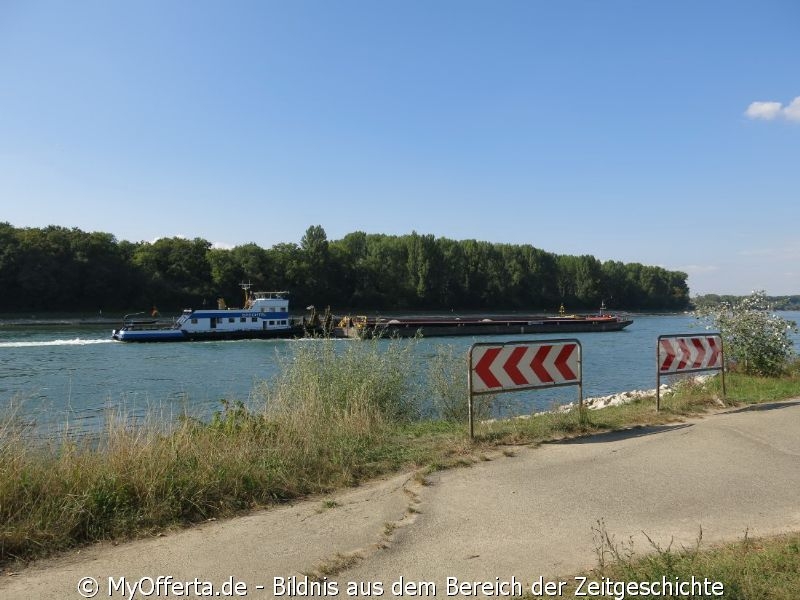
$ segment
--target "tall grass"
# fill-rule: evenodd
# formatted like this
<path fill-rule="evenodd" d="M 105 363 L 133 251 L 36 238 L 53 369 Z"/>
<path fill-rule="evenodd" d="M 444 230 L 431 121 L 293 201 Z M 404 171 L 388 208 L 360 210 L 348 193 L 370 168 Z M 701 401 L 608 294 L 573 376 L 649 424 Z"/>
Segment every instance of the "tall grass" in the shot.
<path fill-rule="evenodd" d="M 466 463 L 496 444 L 530 443 L 639 424 L 663 423 L 708 409 L 719 395 L 718 383 L 687 387 L 664 399 L 661 413 L 654 413 L 654 399 L 639 400 L 628 405 L 595 411 L 555 412 L 537 417 L 481 423 L 475 442 L 469 440 L 458 402 L 466 403 L 465 384 L 442 369 L 442 387 L 419 387 L 412 340 L 334 341 L 299 341 L 290 355 L 280 359 L 279 376 L 255 387 L 252 406 L 227 403 L 207 422 L 187 417 L 167 422 L 155 415 L 138 421 L 118 413 L 107 414 L 105 430 L 89 438 L 63 437 L 40 441 L 11 408 L 0 414 L 0 564 L 44 555 L 96 540 L 137 536 L 314 493 L 324 492 L 412 465 L 434 469 Z M 757 380 L 741 375 L 729 378 L 729 396 L 746 399 L 757 392 L 764 401 L 800 395 L 800 378 L 796 374 L 781 380 Z M 448 394 L 448 380 L 459 389 L 439 404 L 441 419 L 421 419 L 438 394 Z M 464 362 L 453 359 L 454 370 L 463 376 Z M 441 370 L 444 363 L 433 360 L 428 362 Z"/>
<path fill-rule="evenodd" d="M 467 363 L 463 354 L 457 354 L 452 345 L 438 345 L 434 354 L 430 357 L 425 371 L 426 379 L 426 396 L 435 417 L 449 421 L 467 423 L 469 412 L 467 400 L 468 392 L 466 373 Z M 492 411 L 492 404 L 498 399 L 496 394 L 474 396 L 473 401 L 473 415 L 475 419 L 485 419 L 489 417 Z"/>
<path fill-rule="evenodd" d="M 420 411 L 418 399 L 411 374 L 413 345 L 393 340 L 385 347 L 379 340 L 347 341 L 322 340 L 301 345 L 289 358 L 279 358 L 281 375 L 273 381 L 260 383 L 255 394 L 263 399 L 263 419 L 274 428 L 274 445 L 291 453 L 293 468 L 302 468 L 312 480 L 324 473 L 329 478 L 334 476 L 336 485 L 351 483 L 368 474 L 370 465 L 397 425 L 418 418 Z"/>
<path fill-rule="evenodd" d="M 392 343 L 386 349 L 374 342 L 341 344 L 329 340 L 297 345 L 276 380 L 257 389 L 258 405 L 247 410 L 242 404 L 226 405 L 207 424 L 187 417 L 169 425 L 150 420 L 132 421 L 119 414 L 107 415 L 105 431 L 88 439 L 62 438 L 40 443 L 8 412 L 0 424 L 0 562 L 32 557 L 94 540 L 127 536 L 224 515 L 285 499 L 344 486 L 398 465 L 381 455 L 394 427 L 419 412 L 410 384 L 411 347 Z"/>

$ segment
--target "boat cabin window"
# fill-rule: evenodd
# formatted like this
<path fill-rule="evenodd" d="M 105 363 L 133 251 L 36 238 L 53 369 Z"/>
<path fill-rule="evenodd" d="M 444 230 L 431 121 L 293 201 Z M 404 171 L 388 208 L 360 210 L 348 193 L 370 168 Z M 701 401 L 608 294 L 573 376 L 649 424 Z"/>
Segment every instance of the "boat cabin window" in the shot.
<path fill-rule="evenodd" d="M 258 318 L 256 317 L 251 317 L 251 322 L 257 322 L 258 320 Z"/>
<path fill-rule="evenodd" d="M 244 317 L 240 317 L 240 322 L 246 322 L 246 318 Z"/>
<path fill-rule="evenodd" d="M 270 320 L 269 323 L 269 325 L 275 325 L 275 321 L 274 320 Z"/>
<path fill-rule="evenodd" d="M 192 324 L 196 324 L 198 323 L 198 319 L 196 318 L 192 318 L 191 321 Z"/>
<path fill-rule="evenodd" d="M 228 322 L 230 323 L 234 323 L 235 321 L 235 319 L 233 318 L 228 318 Z"/>

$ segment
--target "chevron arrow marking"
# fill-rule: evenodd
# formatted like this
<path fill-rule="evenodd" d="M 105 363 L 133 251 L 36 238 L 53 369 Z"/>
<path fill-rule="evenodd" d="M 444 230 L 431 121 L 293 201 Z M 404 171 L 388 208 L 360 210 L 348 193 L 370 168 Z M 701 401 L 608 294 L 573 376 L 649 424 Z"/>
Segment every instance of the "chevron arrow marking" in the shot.
<path fill-rule="evenodd" d="M 680 361 L 677 367 L 677 370 L 685 369 L 688 362 L 690 358 L 691 353 L 686 342 L 685 338 L 678 338 L 677 342 L 679 347 L 680 355 Z"/>
<path fill-rule="evenodd" d="M 676 357 L 674 348 L 667 338 L 660 340 L 661 348 L 663 352 L 661 353 L 664 357 L 663 361 L 660 367 L 660 371 L 669 371 L 670 367 L 673 363 Z"/>
<path fill-rule="evenodd" d="M 719 335 L 702 336 L 670 337 L 659 339 L 658 352 L 658 371 L 664 373 L 676 373 L 681 371 L 718 369 L 722 367 L 722 348 Z"/>
<path fill-rule="evenodd" d="M 703 360 L 706 354 L 706 348 L 703 342 L 702 338 L 695 338 L 690 339 L 692 343 L 697 350 L 696 356 L 692 366 L 694 368 L 702 368 L 703 364 Z"/>
<path fill-rule="evenodd" d="M 475 367 L 475 373 L 483 382 L 487 388 L 497 388 L 502 387 L 501 384 L 491 371 L 491 366 L 494 360 L 501 350 L 501 347 L 490 347 L 485 352 Z"/>
<path fill-rule="evenodd" d="M 544 345 L 539 348 L 530 364 L 531 368 L 542 383 L 552 383 L 554 380 L 543 364 L 549 353 L 552 347 L 551 345 Z"/>
<path fill-rule="evenodd" d="M 567 363 L 569 358 L 577 346 L 574 344 L 568 344 L 563 346 L 556 359 L 554 364 L 566 381 L 569 381 L 577 379 L 575 374 Z"/>
<path fill-rule="evenodd" d="M 471 350 L 470 366 L 471 372 L 471 392 L 479 393 L 509 391 L 516 389 L 547 387 L 555 385 L 579 383 L 581 379 L 580 343 L 575 340 L 555 340 L 551 342 L 521 342 L 490 344 L 476 344 Z"/>
<path fill-rule="evenodd" d="M 515 385 L 525 385 L 529 383 L 525 376 L 520 371 L 518 367 L 519 362 L 527 352 L 527 347 L 523 346 L 517 346 L 513 350 L 503 366 L 503 370 L 507 373 Z"/>
<path fill-rule="evenodd" d="M 711 355 L 708 360 L 708 367 L 718 367 L 722 366 L 719 363 L 721 354 L 720 350 L 717 346 L 716 338 L 712 337 L 706 338 L 711 349 Z"/>

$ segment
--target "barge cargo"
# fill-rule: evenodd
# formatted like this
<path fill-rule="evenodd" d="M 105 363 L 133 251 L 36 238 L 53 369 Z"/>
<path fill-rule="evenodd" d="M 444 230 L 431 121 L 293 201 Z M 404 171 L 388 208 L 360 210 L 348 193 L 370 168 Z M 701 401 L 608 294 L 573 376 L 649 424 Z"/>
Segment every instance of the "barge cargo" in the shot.
<path fill-rule="evenodd" d="M 597 315 L 564 315 L 554 316 L 532 315 L 485 315 L 465 317 L 445 317 L 433 316 L 411 317 L 344 317 L 332 331 L 335 337 L 364 338 L 381 336 L 392 337 L 413 337 L 419 335 L 423 337 L 534 334 L 557 334 L 620 331 L 632 323 L 632 319 L 622 316 L 601 313 Z"/>

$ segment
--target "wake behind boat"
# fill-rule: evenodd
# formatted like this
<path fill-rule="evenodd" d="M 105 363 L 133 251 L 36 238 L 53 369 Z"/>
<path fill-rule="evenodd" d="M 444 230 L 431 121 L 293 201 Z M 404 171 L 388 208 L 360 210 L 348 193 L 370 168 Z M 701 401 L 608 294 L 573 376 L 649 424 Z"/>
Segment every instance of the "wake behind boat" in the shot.
<path fill-rule="evenodd" d="M 218 309 L 186 310 L 172 323 L 160 321 L 156 318 L 148 319 L 137 319 L 137 315 L 126 315 L 120 328 L 112 331 L 112 339 L 125 342 L 193 341 L 212 340 L 289 338 L 302 336 L 306 330 L 306 323 L 303 318 L 299 322 L 289 317 L 288 292 L 283 291 L 271 292 L 250 292 L 250 284 L 241 284 L 245 294 L 244 308 L 227 308 L 221 300 Z"/>

